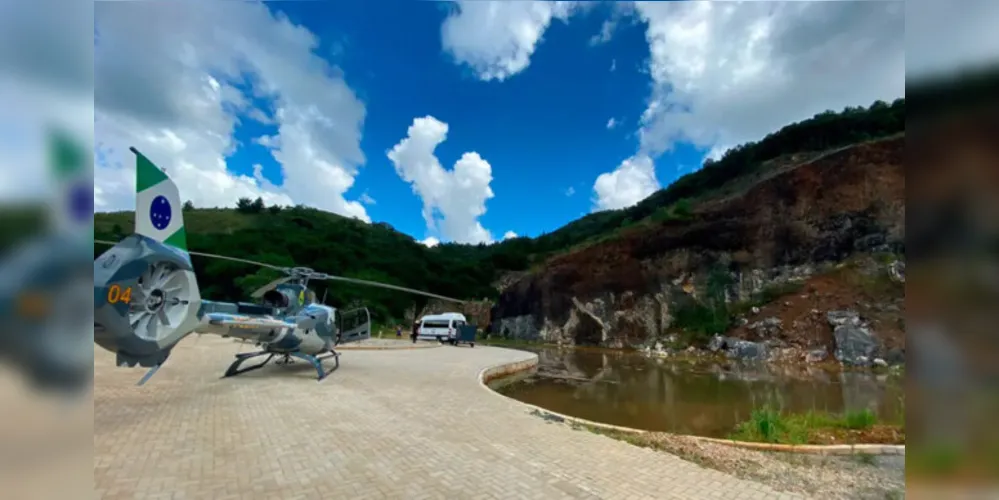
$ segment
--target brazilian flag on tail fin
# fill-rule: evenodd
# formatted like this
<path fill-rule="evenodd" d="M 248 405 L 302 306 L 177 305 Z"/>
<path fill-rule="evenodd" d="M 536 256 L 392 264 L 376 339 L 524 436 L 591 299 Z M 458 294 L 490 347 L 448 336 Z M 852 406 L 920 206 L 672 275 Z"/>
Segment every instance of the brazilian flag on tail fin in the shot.
<path fill-rule="evenodd" d="M 166 174 L 135 148 L 129 148 L 136 156 L 136 200 L 135 229 L 136 233 L 187 252 L 186 232 L 184 227 L 182 206 L 178 189 Z"/>

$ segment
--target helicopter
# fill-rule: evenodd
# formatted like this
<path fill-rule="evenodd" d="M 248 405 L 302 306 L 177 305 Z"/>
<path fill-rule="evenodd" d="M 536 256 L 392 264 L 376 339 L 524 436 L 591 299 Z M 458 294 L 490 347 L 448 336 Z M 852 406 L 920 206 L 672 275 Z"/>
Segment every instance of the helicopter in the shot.
<path fill-rule="evenodd" d="M 167 360 L 176 344 L 192 333 L 221 335 L 255 342 L 262 350 L 238 354 L 222 377 L 230 377 L 261 368 L 278 355 L 288 364 L 298 357 L 313 366 L 320 382 L 340 366 L 337 346 L 370 338 L 370 314 L 364 306 L 343 312 L 316 301 L 314 292 L 308 288 L 310 281 L 338 281 L 390 289 L 459 303 L 463 300 L 390 284 L 326 274 L 304 267 L 282 267 L 245 259 L 188 250 L 186 233 L 178 188 L 166 174 L 135 148 L 129 148 L 136 158 L 136 212 L 134 233 L 117 242 L 93 240 L 112 247 L 94 260 L 94 343 L 115 354 L 117 366 L 150 368 L 136 385 L 144 385 Z M 273 269 L 285 275 L 250 294 L 258 303 L 239 302 L 233 303 L 202 300 L 191 259 L 192 255 L 228 260 Z M 262 363 L 241 369 L 245 361 L 266 356 Z M 322 362 L 332 357 L 336 365 L 327 370 Z"/>

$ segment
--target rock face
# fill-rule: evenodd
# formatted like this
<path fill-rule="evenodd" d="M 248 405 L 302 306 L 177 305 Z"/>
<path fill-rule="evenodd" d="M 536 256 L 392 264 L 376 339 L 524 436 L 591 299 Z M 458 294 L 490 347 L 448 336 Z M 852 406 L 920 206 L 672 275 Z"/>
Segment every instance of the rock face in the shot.
<path fill-rule="evenodd" d="M 729 358 L 745 361 L 767 361 L 770 357 L 770 353 L 767 345 L 763 343 L 752 342 L 743 340 L 737 338 L 716 335 L 711 340 L 707 348 L 713 352 L 723 351 Z"/>
<path fill-rule="evenodd" d="M 549 260 L 540 270 L 520 276 L 504 290 L 492 312 L 492 333 L 505 337 L 584 345 L 648 347 L 665 335 L 679 306 L 703 298 L 711 276 L 721 273 L 727 277 L 723 293 L 725 302 L 745 301 L 771 287 L 800 283 L 858 253 L 904 251 L 904 211 L 905 183 L 903 165 L 904 137 L 855 146 L 769 176 L 738 194 L 697 204 L 690 220 L 673 220 L 656 225 L 628 228 L 618 237 Z M 761 342 L 790 327 L 774 317 L 753 317 L 749 322 Z M 870 350 L 862 331 L 844 330 L 845 356 L 865 355 Z M 754 357 L 766 356 L 753 346 L 737 349 Z"/>
<path fill-rule="evenodd" d="M 880 358 L 883 349 L 881 343 L 868 325 L 862 322 L 857 312 L 853 311 L 830 311 L 827 315 L 828 321 L 833 328 L 836 347 L 834 354 L 835 358 L 842 364 L 852 366 L 873 366 L 875 359 Z M 885 360 L 880 360 L 882 364 Z"/>

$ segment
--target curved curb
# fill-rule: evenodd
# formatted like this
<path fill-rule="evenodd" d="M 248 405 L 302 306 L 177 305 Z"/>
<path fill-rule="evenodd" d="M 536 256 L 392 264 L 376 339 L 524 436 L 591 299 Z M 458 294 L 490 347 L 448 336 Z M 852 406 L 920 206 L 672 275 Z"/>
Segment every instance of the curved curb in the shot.
<path fill-rule="evenodd" d="M 508 400 L 516 401 L 492 390 L 486 385 L 489 381 L 516 373 L 534 368 L 539 364 L 538 354 L 530 353 L 531 357 L 525 360 L 512 362 L 507 362 L 498 364 L 482 369 L 478 376 L 478 380 L 481 387 L 494 394 Z M 521 402 L 517 401 L 519 403 L 531 406 Z M 519 352 L 527 352 L 525 351 L 516 351 Z M 496 348 L 495 346 L 489 346 Z M 502 347 L 497 348 L 504 349 Z"/>
<path fill-rule="evenodd" d="M 479 383 L 482 388 L 496 396 L 525 407 L 546 420 L 580 425 L 638 435 L 654 434 L 655 432 L 646 430 L 601 423 L 562 414 L 508 397 L 488 387 L 487 383 L 492 380 L 536 367 L 540 361 L 535 353 L 530 359 L 524 361 L 503 363 L 485 368 L 479 372 Z M 881 455 L 905 455 L 905 445 L 860 444 L 826 445 L 794 445 L 740 441 L 691 435 L 680 435 L 675 436 L 694 439 L 700 441 L 754 450 L 826 455 L 845 455 L 858 454 Z"/>
<path fill-rule="evenodd" d="M 442 347 L 441 345 L 429 345 L 416 347 L 407 345 L 402 347 L 376 346 L 361 346 L 353 347 L 345 346 L 337 348 L 338 351 L 364 351 L 387 350 L 397 351 L 400 350 L 411 350 L 430 349 Z"/>

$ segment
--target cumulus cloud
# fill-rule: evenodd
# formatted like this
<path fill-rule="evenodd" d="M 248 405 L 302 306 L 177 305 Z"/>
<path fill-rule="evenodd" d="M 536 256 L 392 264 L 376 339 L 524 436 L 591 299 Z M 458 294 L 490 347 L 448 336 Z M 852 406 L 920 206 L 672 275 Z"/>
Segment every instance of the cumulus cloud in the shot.
<path fill-rule="evenodd" d="M 600 45 L 606 43 L 611 40 L 613 34 L 617 27 L 617 18 L 605 20 L 599 33 L 590 38 L 589 44 L 592 46 Z"/>
<path fill-rule="evenodd" d="M 577 2 L 473 1 L 459 1 L 444 22 L 442 28 L 442 43 L 444 50 L 452 56 L 455 61 L 470 67 L 481 80 L 503 80 L 524 70 L 529 66 L 530 59 L 543 35 L 553 19 L 566 21 L 573 12 L 586 7 Z"/>
<path fill-rule="evenodd" d="M 594 186 L 597 199 L 596 208 L 631 206 L 658 188 L 650 158 L 656 158 L 679 142 L 688 142 L 709 151 L 709 157 L 717 158 L 732 146 L 759 139 L 787 124 L 807 118 L 819 112 L 856 105 L 868 105 L 877 99 L 890 100 L 904 95 L 906 54 L 904 4 L 900 2 L 662 2 L 636 4 L 637 15 L 647 24 L 646 37 L 651 53 L 648 70 L 654 86 L 639 128 L 640 147 L 636 155 L 610 173 L 601 175 Z M 612 192 L 610 186 L 628 188 L 625 192 Z"/>
<path fill-rule="evenodd" d="M 612 172 L 600 174 L 594 183 L 594 211 L 624 208 L 630 206 L 654 193 L 660 186 L 656 176 L 654 164 L 651 158 L 645 155 L 639 155 L 626 160 Z"/>
<path fill-rule="evenodd" d="M 513 231 L 507 231 L 503 236 L 503 240 L 507 240 L 509 239 L 516 238 L 519 236 Z"/>
<path fill-rule="evenodd" d="M 633 13 L 634 7 L 632 3 L 628 2 L 614 2 L 611 17 L 605 20 L 601 26 L 600 32 L 591 37 L 589 41 L 589 46 L 595 46 L 605 44 L 611 40 L 620 23 L 627 21 L 629 15 Z M 613 65 L 611 70 L 613 72 Z"/>
<path fill-rule="evenodd" d="M 479 223 L 479 217 L 486 213 L 485 201 L 495 196 L 490 187 L 492 172 L 490 164 L 475 152 L 465 152 L 451 170 L 446 170 L 440 163 L 434 153 L 436 147 L 447 139 L 448 125 L 431 116 L 414 119 L 413 123 L 408 129 L 407 136 L 386 153 L 401 178 L 411 184 L 412 190 L 423 200 L 423 216 L 429 230 L 440 233 L 444 239 L 464 243 L 492 243 L 492 235 Z"/>
<path fill-rule="evenodd" d="M 440 240 L 436 238 L 431 236 L 424 239 L 419 242 L 429 248 L 432 248 L 440 244 Z"/>
<path fill-rule="evenodd" d="M 199 206 L 232 206 L 239 197 L 262 197 L 267 204 L 304 204 L 370 222 L 362 202 L 345 199 L 360 166 L 366 160 L 359 146 L 365 107 L 334 69 L 314 52 L 320 42 L 313 33 L 260 3 L 190 3 L 114 2 L 95 4 L 95 127 L 98 162 L 94 180 L 102 195 L 94 198 L 99 210 L 128 209 L 133 207 L 134 161 L 127 148 L 133 145 L 170 174 L 180 188 L 181 196 Z M 253 141 L 268 148 L 281 167 L 283 178 L 279 187 L 258 175 L 235 175 L 228 170 L 225 158 L 238 147 L 232 133 L 241 116 L 277 126 L 276 135 L 257 138 Z M 254 106 L 254 97 L 273 103 L 273 112 Z"/>
<path fill-rule="evenodd" d="M 709 149 L 758 140 L 778 128 L 828 109 L 840 109 L 849 105 L 867 105 L 878 99 L 891 100 L 905 94 L 904 4 L 897 2 L 763 2 L 638 3 L 637 12 L 648 25 L 646 35 L 651 54 L 649 71 L 655 87 L 643 117 L 640 135 L 642 152 L 656 156 L 681 140 Z"/>
<path fill-rule="evenodd" d="M 610 129 L 614 129 L 618 124 L 618 123 L 615 118 L 611 117 L 608 121 L 606 125 L 606 128 L 610 130 Z"/>

